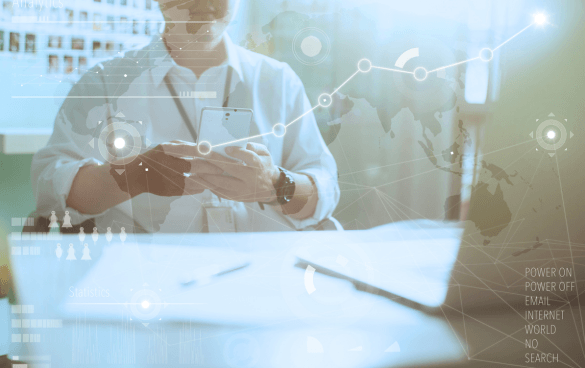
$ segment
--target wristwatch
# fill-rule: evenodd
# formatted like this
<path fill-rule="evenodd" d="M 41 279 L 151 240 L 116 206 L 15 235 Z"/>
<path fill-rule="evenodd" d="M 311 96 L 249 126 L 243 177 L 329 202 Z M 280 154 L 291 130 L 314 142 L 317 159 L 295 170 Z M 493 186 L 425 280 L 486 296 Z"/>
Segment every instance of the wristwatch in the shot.
<path fill-rule="evenodd" d="M 294 195 L 295 189 L 296 187 L 294 179 L 290 173 L 285 169 L 278 167 L 280 173 L 279 178 L 274 185 L 276 192 L 276 199 L 277 203 L 281 205 L 285 205 L 291 201 Z"/>
<path fill-rule="evenodd" d="M 278 167 L 279 173 L 279 177 L 277 181 L 273 184 L 276 194 L 276 199 L 270 202 L 258 202 L 261 209 L 264 210 L 264 204 L 269 205 L 285 205 L 291 201 L 294 195 L 295 189 L 295 183 L 294 179 L 287 170 L 280 167 Z"/>

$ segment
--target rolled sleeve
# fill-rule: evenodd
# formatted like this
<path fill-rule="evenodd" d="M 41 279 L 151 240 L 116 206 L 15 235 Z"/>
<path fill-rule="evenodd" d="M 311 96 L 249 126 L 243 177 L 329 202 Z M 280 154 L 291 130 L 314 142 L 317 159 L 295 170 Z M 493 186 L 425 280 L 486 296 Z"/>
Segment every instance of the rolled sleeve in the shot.
<path fill-rule="evenodd" d="M 105 101 L 97 99 L 88 99 L 92 102 L 81 102 L 67 98 L 56 117 L 53 132 L 47 146 L 38 151 L 34 156 L 31 166 L 31 180 L 36 201 L 36 214 L 42 216 L 49 216 L 53 210 L 61 218 L 68 210 L 72 224 L 79 224 L 90 218 L 96 218 L 102 214 L 95 214 L 89 215 L 83 214 L 67 206 L 66 202 L 74 180 L 80 168 L 91 165 L 99 165 L 104 164 L 93 155 L 88 143 L 92 138 L 92 130 L 88 125 L 89 121 L 97 120 L 96 116 L 104 116 L 107 107 Z M 84 76 L 81 83 L 76 84 L 69 95 L 96 95 L 100 93 L 95 81 Z"/>
<path fill-rule="evenodd" d="M 83 214 L 72 208 L 67 206 L 66 202 L 74 179 L 80 168 L 90 165 L 98 165 L 102 163 L 93 158 L 88 158 L 78 161 L 57 160 L 53 170 L 45 170 L 44 174 L 38 181 L 37 191 L 41 192 L 37 197 L 37 213 L 48 216 L 52 210 L 60 213 L 69 212 L 72 224 L 79 224 L 91 218 L 96 218 L 103 214 L 93 214 L 91 215 Z"/>
<path fill-rule="evenodd" d="M 305 169 L 299 170 L 295 172 L 307 175 L 312 178 L 317 190 L 318 199 L 316 208 L 313 215 L 305 219 L 300 220 L 290 217 L 288 219 L 292 222 L 296 229 L 302 229 L 316 225 L 323 220 L 331 217 L 339 200 L 339 188 L 336 178 L 333 178 L 321 168 L 309 168 Z"/>

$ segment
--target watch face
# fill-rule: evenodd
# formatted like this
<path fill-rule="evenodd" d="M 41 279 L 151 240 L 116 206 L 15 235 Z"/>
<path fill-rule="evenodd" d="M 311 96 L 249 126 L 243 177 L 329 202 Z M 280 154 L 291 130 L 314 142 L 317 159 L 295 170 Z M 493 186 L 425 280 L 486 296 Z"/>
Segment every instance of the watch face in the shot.
<path fill-rule="evenodd" d="M 279 181 L 279 186 L 277 189 L 277 201 L 282 205 L 289 203 L 292 199 L 294 195 L 295 189 L 295 184 L 294 180 L 291 175 L 287 173 L 284 169 L 280 168 L 281 172 L 281 177 Z"/>
<path fill-rule="evenodd" d="M 283 196 L 284 200 L 288 203 L 293 197 L 295 190 L 295 186 L 294 182 L 288 181 L 288 183 L 284 185 Z"/>

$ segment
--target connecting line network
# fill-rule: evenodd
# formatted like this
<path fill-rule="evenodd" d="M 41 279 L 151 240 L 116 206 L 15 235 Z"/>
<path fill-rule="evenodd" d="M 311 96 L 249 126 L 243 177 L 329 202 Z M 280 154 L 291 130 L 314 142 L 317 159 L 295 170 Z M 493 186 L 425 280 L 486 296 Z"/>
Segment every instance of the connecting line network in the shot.
<path fill-rule="evenodd" d="M 361 73 L 366 73 L 374 69 L 400 73 L 411 74 L 416 81 L 421 82 L 425 80 L 429 74 L 476 60 L 480 60 L 484 62 L 488 62 L 492 60 L 494 52 L 519 35 L 534 25 L 543 25 L 547 23 L 546 15 L 537 13 L 534 17 L 534 21 L 524 28 L 493 49 L 487 48 L 481 49 L 477 57 L 472 58 L 437 68 L 427 71 L 424 67 L 420 66 L 411 71 L 372 65 L 371 61 L 365 58 L 360 60 L 357 65 L 358 69 L 338 87 L 330 93 L 323 93 L 318 97 L 317 104 L 303 114 L 286 124 L 278 123 L 274 125 L 272 131 L 219 144 L 213 145 L 205 141 L 199 143 L 198 148 L 199 152 L 205 155 L 209 153 L 214 147 L 218 147 L 264 136 L 272 134 L 277 137 L 283 137 L 286 132 L 286 128 L 299 120 L 319 107 L 328 108 L 332 103 L 332 96 L 337 92 L 357 75 Z"/>

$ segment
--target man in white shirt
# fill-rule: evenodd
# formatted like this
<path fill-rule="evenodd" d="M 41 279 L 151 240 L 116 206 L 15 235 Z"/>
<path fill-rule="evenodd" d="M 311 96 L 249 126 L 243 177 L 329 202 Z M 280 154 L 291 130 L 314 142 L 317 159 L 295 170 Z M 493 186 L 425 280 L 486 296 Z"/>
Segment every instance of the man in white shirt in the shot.
<path fill-rule="evenodd" d="M 238 7 L 238 0 L 190 1 L 160 0 L 159 4 L 166 22 L 164 34 L 155 36 L 148 47 L 99 64 L 86 73 L 72 89 L 57 116 L 53 134 L 47 146 L 35 154 L 32 165 L 32 181 L 37 201 L 37 214 L 47 216 L 54 210 L 62 216 L 67 210 L 74 226 L 93 217 L 100 232 L 111 226 L 112 231 L 141 232 L 261 231 L 296 230 L 313 226 L 330 217 L 339 200 L 336 165 L 320 134 L 302 83 L 288 65 L 246 50 L 233 44 L 225 32 Z M 194 143 L 201 110 L 207 106 L 221 107 L 229 100 L 229 107 L 253 109 L 254 114 L 249 143 L 245 149 L 234 147 L 229 154 L 245 163 L 235 163 L 214 152 L 202 156 Z M 275 124 L 286 124 L 286 134 L 280 137 L 272 133 Z M 111 137 L 122 137 L 124 142 L 120 146 Z M 182 96 L 201 96 L 197 98 L 172 98 Z"/>

